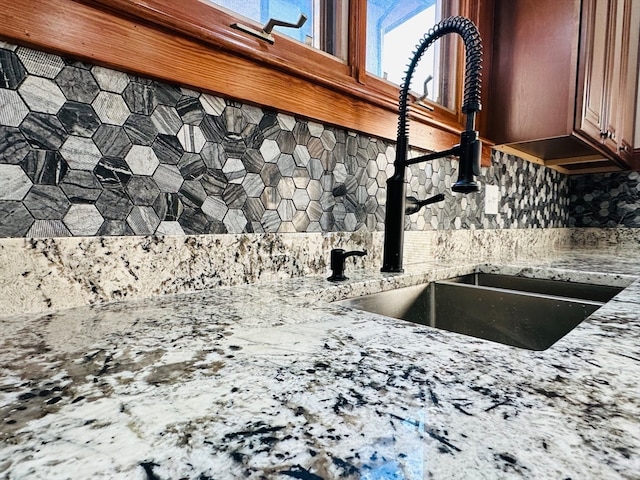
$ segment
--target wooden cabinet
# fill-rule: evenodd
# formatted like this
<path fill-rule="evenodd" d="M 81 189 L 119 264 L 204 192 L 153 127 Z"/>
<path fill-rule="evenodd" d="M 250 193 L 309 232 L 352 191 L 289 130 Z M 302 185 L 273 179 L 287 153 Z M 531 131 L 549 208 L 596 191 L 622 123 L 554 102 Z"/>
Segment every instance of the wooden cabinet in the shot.
<path fill-rule="evenodd" d="M 489 100 L 485 135 L 496 143 L 498 148 L 567 173 L 575 173 L 640 169 L 640 151 L 634 149 L 638 80 L 638 46 L 640 31 L 640 2 L 632 0 L 531 0 L 498 0 L 496 4 L 492 69 L 488 74 Z"/>

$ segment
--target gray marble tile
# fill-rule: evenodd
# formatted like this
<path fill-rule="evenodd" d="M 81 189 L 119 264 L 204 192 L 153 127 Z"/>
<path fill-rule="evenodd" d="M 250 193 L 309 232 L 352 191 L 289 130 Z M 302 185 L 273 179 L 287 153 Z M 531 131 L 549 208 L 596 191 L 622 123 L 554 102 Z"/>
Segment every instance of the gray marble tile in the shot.
<path fill-rule="evenodd" d="M 243 210 L 248 221 L 251 222 L 259 222 L 261 219 L 265 211 L 265 207 L 264 206 L 259 198 L 247 198 Z"/>
<path fill-rule="evenodd" d="M 184 180 L 180 171 L 177 166 L 173 165 L 160 164 L 154 173 L 153 178 L 161 192 L 174 193 L 178 192 Z"/>
<path fill-rule="evenodd" d="M 311 200 L 306 210 L 311 222 L 319 222 L 323 212 L 321 204 L 317 201 Z"/>
<path fill-rule="evenodd" d="M 177 165 L 178 169 L 185 180 L 195 180 L 199 179 L 207 172 L 207 168 L 200 155 L 198 154 L 186 152 L 188 153 L 184 153 Z"/>
<path fill-rule="evenodd" d="M 276 209 L 279 204 L 281 200 L 280 194 L 278 192 L 277 188 L 268 186 L 264 189 L 260 198 L 264 206 L 269 210 Z"/>
<path fill-rule="evenodd" d="M 97 234 L 99 236 L 116 236 L 118 237 L 123 236 L 134 235 L 134 233 L 129 226 L 125 220 L 110 220 L 108 219 L 104 221 Z"/>
<path fill-rule="evenodd" d="M 247 122 L 244 116 L 242 111 L 240 107 L 227 106 L 222 114 L 222 118 L 227 132 L 233 134 L 241 134 L 247 125 Z"/>
<path fill-rule="evenodd" d="M 200 124 L 201 131 L 206 140 L 206 141 L 220 143 L 224 140 L 227 132 L 224 124 L 222 120 L 219 116 L 210 115 L 206 115 Z"/>
<path fill-rule="evenodd" d="M 63 62 L 64 60 L 65 64 L 71 67 L 80 69 L 89 71 L 92 67 L 90 63 L 80 60 L 73 58 L 71 58 L 63 57 Z"/>
<path fill-rule="evenodd" d="M 282 177 L 278 183 L 277 188 L 279 194 L 281 198 L 286 199 L 292 199 L 295 191 L 295 185 L 292 178 L 288 177 Z"/>
<path fill-rule="evenodd" d="M 282 177 L 277 165 L 272 163 L 268 163 L 263 166 L 260 175 L 265 185 L 273 187 L 277 186 Z"/>
<path fill-rule="evenodd" d="M 15 127 L 19 126 L 30 111 L 23 101 L 17 91 L 4 89 L 0 89 L 0 124 Z"/>
<path fill-rule="evenodd" d="M 123 97 L 131 112 L 144 115 L 151 115 L 158 104 L 154 87 L 151 83 L 145 84 L 139 83 L 141 79 L 136 77 L 136 81 L 131 82 L 125 89 L 123 93 Z"/>
<path fill-rule="evenodd" d="M 73 236 L 92 236 L 96 234 L 102 225 L 104 220 L 102 216 L 94 205 L 84 204 L 71 205 L 71 206 L 63 220 L 64 224 Z"/>
<path fill-rule="evenodd" d="M 288 154 L 284 154 L 279 157 L 278 162 L 278 167 L 283 177 L 292 177 L 296 168 L 296 164 L 294 159 L 292 155 Z"/>
<path fill-rule="evenodd" d="M 86 137 L 90 137 L 97 131 L 101 124 L 100 120 L 91 106 L 83 103 L 67 101 L 61 108 L 57 114 L 58 118 L 67 132 L 72 135 Z"/>
<path fill-rule="evenodd" d="M 57 151 L 37 150 L 33 150 L 28 154 L 21 163 L 22 168 L 27 174 L 33 183 L 38 184 L 56 185 L 60 184 L 68 169 L 68 165 Z"/>
<path fill-rule="evenodd" d="M 242 208 L 247 198 L 247 194 L 242 186 L 237 184 L 229 184 L 225 189 L 222 195 L 222 199 L 226 205 L 230 208 L 234 208 L 238 209 Z M 232 232 L 235 233 L 241 233 L 239 232 Z"/>
<path fill-rule="evenodd" d="M 180 99 L 183 95 L 179 87 L 160 82 L 154 82 L 156 98 L 157 98 L 159 104 L 172 107 L 175 107 Z"/>
<path fill-rule="evenodd" d="M 159 219 L 163 222 L 177 222 L 183 212 L 184 208 L 179 196 L 177 193 L 161 193 L 154 202 L 153 207 Z"/>
<path fill-rule="evenodd" d="M 27 237 L 36 238 L 70 237 L 72 234 L 61 220 L 35 220 L 26 235 Z"/>
<path fill-rule="evenodd" d="M 160 162 L 164 164 L 177 165 L 185 152 L 184 151 L 178 139 L 175 135 L 168 135 L 160 133 L 156 138 L 152 145 L 152 148 Z"/>
<path fill-rule="evenodd" d="M 20 130 L 32 147 L 47 150 L 56 150 L 60 148 L 68 135 L 60 122 L 55 116 L 43 113 L 31 112 L 26 117 L 20 126 Z"/>
<path fill-rule="evenodd" d="M 24 237 L 35 220 L 21 201 L 8 201 L 0 200 L 0 237 Z"/>
<path fill-rule="evenodd" d="M 309 196 L 306 190 L 296 188 L 292 199 L 297 210 L 304 211 L 308 207 L 310 200 Z"/>
<path fill-rule="evenodd" d="M 185 233 L 178 221 L 162 221 L 159 225 L 156 231 L 156 234 L 161 235 L 171 235 L 184 236 Z"/>
<path fill-rule="evenodd" d="M 24 199 L 24 204 L 36 220 L 61 220 L 67 212 L 70 206 L 69 201 L 60 187 L 48 185 L 33 185 Z"/>
<path fill-rule="evenodd" d="M 176 109 L 183 123 L 193 125 L 199 125 L 204 118 L 205 112 L 200 102 L 198 97 L 186 96 L 182 96 L 178 101 L 176 105 Z"/>
<path fill-rule="evenodd" d="M 127 154 L 125 158 L 127 164 L 132 173 L 139 175 L 153 175 L 160 162 L 152 148 L 147 146 L 133 145 Z"/>
<path fill-rule="evenodd" d="M 64 68 L 65 64 L 61 57 L 43 52 L 23 47 L 19 47 L 16 52 L 22 63 L 30 74 L 50 79 L 54 79 L 58 74 Z"/>
<path fill-rule="evenodd" d="M 116 157 L 124 158 L 131 148 L 132 144 L 123 127 L 113 125 L 103 124 L 99 126 L 92 138 L 103 156 Z"/>
<path fill-rule="evenodd" d="M 286 221 L 288 222 L 292 220 L 295 212 L 295 206 L 293 200 L 287 199 L 282 199 L 277 207 L 277 211 L 282 221 Z"/>
<path fill-rule="evenodd" d="M 130 82 L 127 74 L 110 69 L 99 66 L 93 66 L 91 70 L 92 73 L 101 90 L 121 94 Z"/>
<path fill-rule="evenodd" d="M 156 138 L 158 132 L 150 117 L 137 114 L 131 114 L 123 125 L 123 127 L 133 144 L 147 146 L 151 146 Z"/>
<path fill-rule="evenodd" d="M 222 145 L 217 143 L 211 142 L 206 142 L 203 148 L 200 153 L 200 155 L 208 169 L 222 169 L 226 162 L 228 157 Z"/>
<path fill-rule="evenodd" d="M 265 138 L 268 139 L 275 140 L 280 132 L 281 128 L 278 122 L 277 115 L 272 112 L 265 112 L 265 114 L 260 122 L 259 126 Z"/>
<path fill-rule="evenodd" d="M 244 165 L 247 172 L 254 173 L 260 173 L 265 163 L 263 158 L 259 151 L 255 149 L 248 149 L 243 155 L 241 159 Z"/>
<path fill-rule="evenodd" d="M 277 211 L 271 210 L 266 210 L 263 215 L 260 222 L 263 227 L 265 232 L 270 233 L 276 233 L 280 227 L 282 221 Z"/>
<path fill-rule="evenodd" d="M 0 200 L 23 200 L 31 188 L 33 183 L 22 168 L 18 165 L 14 165 L 0 164 Z"/>
<path fill-rule="evenodd" d="M 303 121 L 298 121 L 294 127 L 292 131 L 296 145 L 306 145 L 311 137 L 307 124 L 307 122 Z"/>
<path fill-rule="evenodd" d="M 153 205 L 153 204 L 160 194 L 160 190 L 153 179 L 153 178 L 146 176 L 133 175 L 128 182 L 125 190 L 128 194 L 134 205 L 149 206 Z"/>
<path fill-rule="evenodd" d="M 207 197 L 207 192 L 203 186 L 199 181 L 193 180 L 185 180 L 180 188 L 179 193 L 183 196 L 185 203 L 196 209 L 201 207 L 201 206 Z"/>
<path fill-rule="evenodd" d="M 224 99 L 213 95 L 207 94 L 201 94 L 199 99 L 206 113 L 210 115 L 218 116 L 222 115 L 223 112 L 226 107 L 226 103 Z"/>
<path fill-rule="evenodd" d="M 100 91 L 100 88 L 89 71 L 84 68 L 80 68 L 68 65 L 63 68 L 55 78 L 55 81 L 63 92 L 67 99 L 84 103 L 92 103 Z"/>
<path fill-rule="evenodd" d="M 4 49 L 10 51 L 17 51 L 15 50 L 19 47 L 18 46 L 12 43 L 7 42 L 2 40 L 0 40 L 0 49 Z"/>
<path fill-rule="evenodd" d="M 171 135 L 177 135 L 183 124 L 181 119 L 176 109 L 172 106 L 158 105 L 153 112 L 151 116 L 151 120 L 160 134 Z"/>
<path fill-rule="evenodd" d="M 102 90 L 91 104 L 93 108 L 103 123 L 114 125 L 122 126 L 125 122 L 131 112 L 128 107 L 122 96 Z"/>
<path fill-rule="evenodd" d="M 260 176 L 256 173 L 248 173 L 243 179 L 242 186 L 246 193 L 248 197 L 260 197 L 264 189 L 265 185 Z"/>
<path fill-rule="evenodd" d="M 99 162 L 102 157 L 101 153 L 91 138 L 80 137 L 71 135 L 67 137 L 59 152 L 66 161 L 71 169 L 92 171 Z"/>
<path fill-rule="evenodd" d="M 152 235 L 156 230 L 160 224 L 160 220 L 156 214 L 152 207 L 144 206 L 134 206 L 127 218 L 127 222 L 136 235 Z"/>
<path fill-rule="evenodd" d="M 133 207 L 132 203 L 125 191 L 121 188 L 109 188 L 102 191 L 95 204 L 98 210 L 105 219 L 110 220 L 126 220 Z"/>
<path fill-rule="evenodd" d="M 318 180 L 323 177 L 324 169 L 320 160 L 315 158 L 311 158 L 306 168 L 309 173 L 311 179 Z"/>
<path fill-rule="evenodd" d="M 53 80 L 51 80 L 35 76 L 29 76 L 23 81 L 18 90 L 22 98 L 31 110 L 44 113 L 57 114 L 60 109 L 66 100 L 65 96 Z"/>
<path fill-rule="evenodd" d="M 229 183 L 242 183 L 246 175 L 246 171 L 242 162 L 239 158 L 228 158 L 223 166 L 222 171 L 226 178 Z"/>
<path fill-rule="evenodd" d="M 222 221 L 227 213 L 229 209 L 226 203 L 222 199 L 218 197 L 208 196 L 204 201 L 201 206 L 201 211 L 206 215 L 208 219 L 213 220 Z"/>
<path fill-rule="evenodd" d="M 234 234 L 241 233 L 245 232 L 246 228 L 248 222 L 245 216 L 243 211 L 239 209 L 230 208 L 228 212 L 223 221 L 227 231 L 227 233 Z"/>
<path fill-rule="evenodd" d="M 0 163 L 7 164 L 19 164 L 25 157 L 31 149 L 23 134 L 22 134 L 18 128 L 0 125 L 0 137 L 2 140 L 0 143 Z"/>
<path fill-rule="evenodd" d="M 81 170 L 71 170 L 66 173 L 59 185 L 69 200 L 73 203 L 92 203 L 96 201 L 102 192 L 103 189 L 98 179 L 93 172 Z"/>
<path fill-rule="evenodd" d="M 209 231 L 211 220 L 199 209 L 195 209 L 189 206 L 185 205 L 183 212 L 179 219 L 179 223 L 187 235 L 195 234 L 196 232 Z"/>
<path fill-rule="evenodd" d="M 15 52 L 0 47 L 0 71 L 3 73 L 0 76 L 0 88 L 7 89 L 16 89 L 24 79 L 27 73 Z"/>
<path fill-rule="evenodd" d="M 265 139 L 264 136 L 258 126 L 254 124 L 248 124 L 245 128 L 240 135 L 246 145 L 247 149 L 257 149 L 258 151 Z"/>
<path fill-rule="evenodd" d="M 132 173 L 128 165 L 123 159 L 116 157 L 102 157 L 95 168 L 94 173 L 104 188 L 115 188 L 120 189 L 124 188 L 131 177 Z"/>
<path fill-rule="evenodd" d="M 225 174 L 221 170 L 215 169 L 208 169 L 207 171 L 200 180 L 200 183 L 204 190 L 208 195 L 221 196 L 228 183 Z"/>
<path fill-rule="evenodd" d="M 183 125 L 179 131 L 177 136 L 185 152 L 198 153 L 201 151 L 204 146 L 206 139 L 202 131 L 199 126 L 189 125 Z"/>
<path fill-rule="evenodd" d="M 240 135 L 236 134 L 228 134 L 225 138 L 222 143 L 223 150 L 227 157 L 236 158 L 241 158 L 247 150 L 247 146 L 244 140 Z"/>

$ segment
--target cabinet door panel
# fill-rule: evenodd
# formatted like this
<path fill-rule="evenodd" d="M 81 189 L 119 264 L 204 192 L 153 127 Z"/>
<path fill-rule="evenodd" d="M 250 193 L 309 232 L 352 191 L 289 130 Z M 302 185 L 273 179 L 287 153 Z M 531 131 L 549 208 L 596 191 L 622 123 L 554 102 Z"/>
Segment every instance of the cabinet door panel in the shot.
<path fill-rule="evenodd" d="M 607 48 L 610 31 L 610 13 L 611 2 L 607 0 L 592 0 L 587 2 L 585 15 L 586 29 L 586 36 L 585 75 L 583 106 L 580 119 L 577 128 L 593 139 L 600 139 L 606 131 L 606 120 L 603 115 L 605 108 L 605 95 L 607 80 L 608 61 Z"/>
<path fill-rule="evenodd" d="M 610 13 L 608 43 L 609 47 L 608 62 L 606 71 L 605 94 L 606 101 L 604 105 L 603 116 L 606 122 L 604 132 L 603 143 L 612 153 L 617 154 L 619 138 L 621 134 L 622 120 L 621 115 L 624 109 L 625 98 L 624 93 L 625 88 L 624 77 L 629 60 L 623 53 L 624 26 L 625 20 L 624 16 L 626 0 L 611 0 L 612 9 Z"/>

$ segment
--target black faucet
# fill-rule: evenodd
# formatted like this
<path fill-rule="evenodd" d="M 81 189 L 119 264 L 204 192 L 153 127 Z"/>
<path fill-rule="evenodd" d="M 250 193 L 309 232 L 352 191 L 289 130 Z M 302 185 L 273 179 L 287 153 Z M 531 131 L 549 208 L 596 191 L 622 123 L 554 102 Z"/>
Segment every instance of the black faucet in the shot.
<path fill-rule="evenodd" d="M 459 157 L 459 177 L 452 187 L 452 191 L 465 194 L 477 192 L 479 188 L 473 176 L 480 174 L 480 161 L 482 145 L 475 127 L 475 114 L 481 109 L 480 94 L 480 87 L 482 52 L 481 40 L 476 26 L 467 18 L 455 16 L 443 20 L 425 34 L 411 60 L 400 92 L 398 130 L 394 175 L 387 180 L 387 194 L 385 218 L 385 233 L 382 272 L 403 272 L 402 262 L 405 214 L 415 213 L 420 206 L 443 199 L 437 196 L 422 202 L 411 197 L 407 206 L 405 171 L 407 166 L 454 155 Z M 458 33 L 464 41 L 466 54 L 465 69 L 464 97 L 462 111 L 466 116 L 466 129 L 461 134 L 460 143 L 448 150 L 425 155 L 412 159 L 407 159 L 408 147 L 408 97 L 412 76 L 416 66 L 426 49 L 438 39 L 448 33 Z"/>
<path fill-rule="evenodd" d="M 346 258 L 353 256 L 363 256 L 367 254 L 367 250 L 361 251 L 350 251 L 348 252 L 343 249 L 332 249 L 330 257 L 330 267 L 332 271 L 332 275 L 326 279 L 333 282 L 342 281 L 349 279 L 344 275 L 345 263 Z"/>

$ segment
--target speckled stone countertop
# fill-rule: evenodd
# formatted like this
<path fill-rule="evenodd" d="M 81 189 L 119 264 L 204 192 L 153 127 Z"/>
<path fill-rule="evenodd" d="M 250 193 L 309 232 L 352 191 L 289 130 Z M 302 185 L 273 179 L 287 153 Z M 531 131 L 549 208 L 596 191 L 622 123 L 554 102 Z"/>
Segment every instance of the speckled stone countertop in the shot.
<path fill-rule="evenodd" d="M 421 479 L 500 478 L 589 479 L 640 478 L 640 280 L 640 259 L 629 253 L 567 252 L 533 260 L 421 265 L 402 275 L 350 272 L 353 281 L 333 286 L 319 276 L 137 301 L 79 308 L 43 315 L 0 317 L 1 335 L 0 360 L 0 477 L 6 479 L 261 479 Z M 475 271 L 491 271 L 630 286 L 546 351 L 529 351 L 328 304 L 329 300 Z"/>

